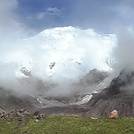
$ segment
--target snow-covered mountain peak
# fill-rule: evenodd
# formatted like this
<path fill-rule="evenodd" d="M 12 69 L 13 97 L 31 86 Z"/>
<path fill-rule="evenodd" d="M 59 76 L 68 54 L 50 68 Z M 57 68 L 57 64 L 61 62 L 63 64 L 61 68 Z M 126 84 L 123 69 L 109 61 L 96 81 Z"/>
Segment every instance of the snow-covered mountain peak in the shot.
<path fill-rule="evenodd" d="M 42 81 L 53 81 L 60 84 L 65 82 L 68 85 L 78 80 L 82 76 L 86 74 L 91 70 L 95 68 L 99 70 L 109 70 L 110 66 L 106 63 L 111 57 L 112 49 L 116 42 L 116 37 L 113 35 L 101 35 L 95 32 L 94 30 L 90 29 L 83 30 L 69 26 L 70 27 L 62 27 L 47 29 L 36 35 L 31 38 L 24 39 L 19 41 L 18 44 L 15 42 L 12 43 L 13 49 L 10 44 L 11 49 L 4 51 L 1 50 L 2 57 L 4 57 L 4 61 L 1 57 L 0 62 L 4 64 L 7 62 L 12 64 L 12 62 L 17 64 L 18 67 L 14 73 L 14 77 L 20 78 L 29 77 L 29 71 L 31 76 L 38 79 Z M 15 70 L 8 69 L 12 72 Z"/>

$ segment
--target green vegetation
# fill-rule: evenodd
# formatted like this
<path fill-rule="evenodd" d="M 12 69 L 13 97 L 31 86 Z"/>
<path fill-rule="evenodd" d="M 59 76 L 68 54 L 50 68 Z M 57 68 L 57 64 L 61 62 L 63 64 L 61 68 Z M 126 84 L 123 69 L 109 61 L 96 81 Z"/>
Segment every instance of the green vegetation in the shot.
<path fill-rule="evenodd" d="M 134 134 L 134 118 L 130 118 L 112 119 L 95 119 L 79 117 L 67 116 L 46 116 L 44 120 L 36 121 L 38 120 L 27 118 L 20 121 L 18 120 L 11 120 L 13 121 L 5 120 L 0 120 L 0 134 Z"/>

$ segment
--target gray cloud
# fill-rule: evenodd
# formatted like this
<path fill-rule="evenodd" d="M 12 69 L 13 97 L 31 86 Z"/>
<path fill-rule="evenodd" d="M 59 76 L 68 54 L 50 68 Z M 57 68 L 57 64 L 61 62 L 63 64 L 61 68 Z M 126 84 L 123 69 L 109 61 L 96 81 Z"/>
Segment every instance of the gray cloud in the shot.
<path fill-rule="evenodd" d="M 15 16 L 14 12 L 13 14 L 13 9 L 17 7 L 17 1 L 15 0 L 11 1 L 9 0 L 1 0 L 0 3 L 0 23 L 1 29 L 3 26 L 7 26 L 12 24 L 14 20 L 13 19 Z"/>
<path fill-rule="evenodd" d="M 120 72 L 123 68 L 128 66 L 128 67 L 133 69 L 134 67 L 133 54 L 134 46 L 133 42 L 134 44 L 134 29 L 132 27 L 129 27 L 125 28 L 120 28 L 122 29 L 118 30 L 117 35 L 117 46 L 113 49 L 114 63 L 112 68 L 117 71 Z"/>

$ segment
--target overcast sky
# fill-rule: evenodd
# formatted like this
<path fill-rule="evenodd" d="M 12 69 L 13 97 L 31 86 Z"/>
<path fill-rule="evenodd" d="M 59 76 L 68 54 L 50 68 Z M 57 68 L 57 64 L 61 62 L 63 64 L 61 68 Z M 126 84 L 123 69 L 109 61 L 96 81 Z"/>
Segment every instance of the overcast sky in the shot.
<path fill-rule="evenodd" d="M 113 32 L 120 27 L 125 26 L 133 26 L 134 24 L 134 0 L 6 0 L 4 1 L 10 1 L 10 5 L 12 1 L 16 4 L 14 12 L 18 15 L 18 18 L 19 22 L 24 24 L 32 29 L 39 31 L 44 29 L 49 28 L 60 26 L 71 26 L 78 27 L 82 29 L 92 28 L 93 29 L 98 32 L 106 33 L 110 33 Z M 5 5 L 2 5 L 4 0 L 1 0 L 1 7 Z"/>

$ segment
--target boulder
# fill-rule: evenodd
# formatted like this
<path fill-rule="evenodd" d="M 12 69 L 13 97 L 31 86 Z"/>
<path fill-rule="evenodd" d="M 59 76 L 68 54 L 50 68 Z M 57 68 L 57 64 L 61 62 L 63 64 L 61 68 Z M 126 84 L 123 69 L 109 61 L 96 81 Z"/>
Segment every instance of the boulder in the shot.
<path fill-rule="evenodd" d="M 107 118 L 112 119 L 117 119 L 118 117 L 118 111 L 117 110 L 113 110 L 112 113 L 111 111 Z"/>

